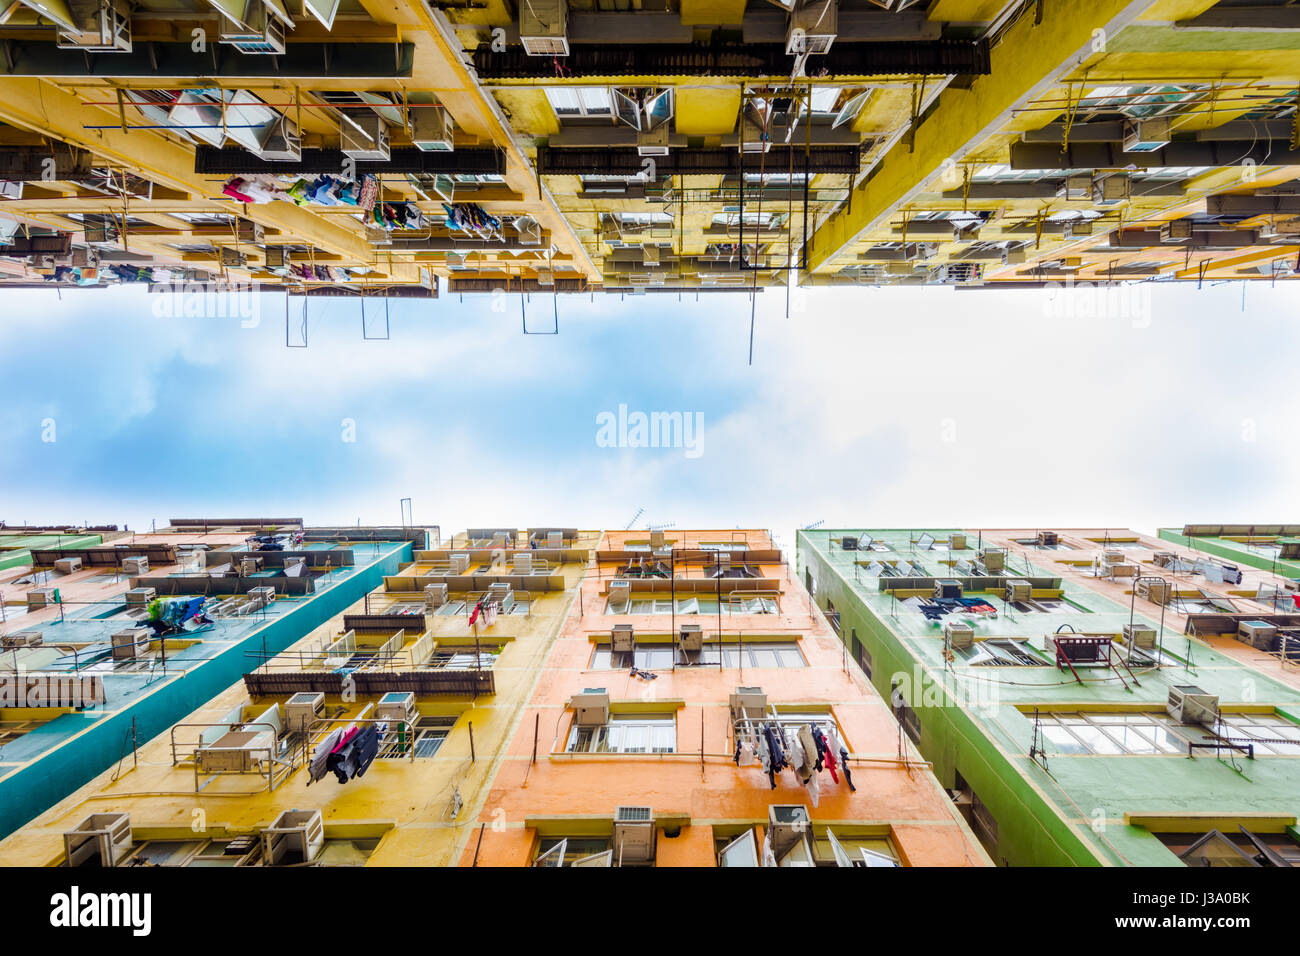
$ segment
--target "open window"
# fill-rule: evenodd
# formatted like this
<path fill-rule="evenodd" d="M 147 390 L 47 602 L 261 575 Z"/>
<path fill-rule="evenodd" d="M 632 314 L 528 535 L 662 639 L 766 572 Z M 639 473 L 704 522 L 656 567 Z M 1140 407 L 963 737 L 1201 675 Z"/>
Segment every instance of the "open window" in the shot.
<path fill-rule="evenodd" d="M 759 867 L 756 831 L 751 828 L 722 847 L 718 853 L 718 867 Z"/>

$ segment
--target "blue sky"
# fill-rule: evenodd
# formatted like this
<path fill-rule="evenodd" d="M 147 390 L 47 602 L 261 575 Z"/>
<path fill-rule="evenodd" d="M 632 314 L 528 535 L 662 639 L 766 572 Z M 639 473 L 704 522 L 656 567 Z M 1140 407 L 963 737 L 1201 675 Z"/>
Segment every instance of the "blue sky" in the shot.
<path fill-rule="evenodd" d="M 0 335 L 0 517 L 8 521 L 118 523 L 141 529 L 179 515 L 300 516 L 313 523 L 396 523 L 402 497 L 412 497 L 416 521 L 455 530 L 469 525 L 623 527 L 643 508 L 637 525 L 767 527 L 792 546 L 792 529 L 817 520 L 835 526 L 984 525 L 1153 527 L 1190 521 L 1294 521 L 1300 459 L 1295 410 L 1297 299 L 1286 283 L 1241 285 L 1128 287 L 1127 298 L 1087 291 L 956 291 L 944 288 L 798 290 L 788 319 L 781 290 L 758 295 L 753 366 L 747 365 L 750 301 L 746 295 L 559 297 L 559 335 L 521 335 L 518 295 L 497 302 L 486 296 L 391 302 L 391 338 L 365 342 L 357 300 L 311 300 L 308 349 L 285 348 L 284 298 L 267 295 L 253 318 L 155 315 L 156 299 L 137 289 L 5 293 Z M 630 411 L 702 413 L 701 455 L 691 459 L 682 448 L 605 448 L 596 443 L 597 416 L 625 404 Z M 528 306 L 530 329 L 550 327 L 552 298 L 535 294 Z M 382 301 L 367 307 L 371 335 L 382 327 Z"/>

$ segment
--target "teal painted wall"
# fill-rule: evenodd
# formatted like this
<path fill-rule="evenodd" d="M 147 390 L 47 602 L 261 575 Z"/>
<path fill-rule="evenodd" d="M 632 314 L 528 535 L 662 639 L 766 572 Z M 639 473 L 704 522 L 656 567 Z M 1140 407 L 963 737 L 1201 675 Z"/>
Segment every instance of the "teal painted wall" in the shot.
<path fill-rule="evenodd" d="M 381 585 L 384 576 L 395 573 L 401 564 L 413 559 L 411 544 L 394 545 L 388 555 L 293 610 L 291 614 L 273 620 L 214 657 L 173 678 L 112 716 L 99 720 L 88 729 L 0 779 L 0 838 L 4 837 L 122 759 L 130 761 L 131 724 L 134 717 L 139 745 L 162 733 L 239 680 L 250 668 L 246 651 L 265 645 L 268 652 L 277 654 Z M 84 720 L 84 715 L 69 715 Z"/>

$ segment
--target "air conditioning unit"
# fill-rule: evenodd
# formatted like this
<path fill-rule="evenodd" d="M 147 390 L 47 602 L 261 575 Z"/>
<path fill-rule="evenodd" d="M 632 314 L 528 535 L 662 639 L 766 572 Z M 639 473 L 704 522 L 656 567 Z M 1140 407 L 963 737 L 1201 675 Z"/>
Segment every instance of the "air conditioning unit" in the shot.
<path fill-rule="evenodd" d="M 703 637 L 701 626 L 697 624 L 684 624 L 679 627 L 678 642 L 681 650 L 687 652 L 697 652 L 702 649 Z"/>
<path fill-rule="evenodd" d="M 1067 177 L 1060 193 L 1068 201 L 1088 201 L 1092 194 L 1093 181 L 1091 175 L 1076 175 Z"/>
<path fill-rule="evenodd" d="M 620 609 L 625 608 L 629 605 L 631 589 L 629 581 L 623 580 L 610 581 L 608 588 L 608 603 L 610 607 Z"/>
<path fill-rule="evenodd" d="M 414 693 L 391 692 L 383 694 L 376 707 L 376 717 L 381 720 L 386 720 L 392 724 L 405 723 L 408 730 L 415 726 L 418 717 Z"/>
<path fill-rule="evenodd" d="M 19 648 L 40 646 L 43 642 L 43 632 L 34 630 L 14 632 L 6 635 L 0 635 L 0 648 L 11 650 Z"/>
<path fill-rule="evenodd" d="M 1006 582 L 1005 595 L 1007 601 L 1025 601 L 1030 599 L 1032 587 L 1029 581 L 1022 579 L 1008 579 Z"/>
<path fill-rule="evenodd" d="M 521 216 L 514 220 L 513 225 L 517 234 L 517 240 L 520 245 L 527 246 L 541 245 L 542 239 L 541 225 L 531 216 Z"/>
<path fill-rule="evenodd" d="M 962 597 L 962 587 L 960 582 L 954 579 L 937 579 L 934 584 L 934 588 L 933 597 L 938 598 L 957 600 Z"/>
<path fill-rule="evenodd" d="M 149 628 L 128 628 L 111 635 L 112 656 L 114 660 L 133 660 L 146 654 L 153 636 L 153 631 Z"/>
<path fill-rule="evenodd" d="M 568 10 L 566 0 L 526 0 L 520 7 L 520 40 L 526 54 L 530 56 L 569 56 L 569 47 L 567 37 L 567 18 Z"/>
<path fill-rule="evenodd" d="M 239 562 L 239 575 L 245 577 L 249 577 L 257 573 L 262 567 L 262 559 L 250 556 L 241 558 Z"/>
<path fill-rule="evenodd" d="M 829 52 L 837 34 L 837 0 L 795 0 L 799 4 L 790 14 L 787 28 L 786 55 L 825 54 Z"/>
<path fill-rule="evenodd" d="M 1153 117 L 1145 119 L 1125 119 L 1123 127 L 1123 148 L 1125 152 L 1140 152 L 1155 151 L 1169 144 L 1171 140 L 1171 123 L 1168 117 Z"/>
<path fill-rule="evenodd" d="M 512 573 L 516 575 L 528 575 L 533 573 L 532 556 L 531 552 L 520 552 L 513 555 L 512 564 Z"/>
<path fill-rule="evenodd" d="M 132 53 L 132 39 L 129 6 L 122 0 L 68 0 L 67 6 L 78 26 L 77 31 L 59 27 L 56 32 L 56 46 L 61 49 L 79 49 L 87 52 Z"/>
<path fill-rule="evenodd" d="M 1171 591 L 1169 583 L 1161 579 L 1145 579 L 1137 582 L 1135 590 L 1137 596 L 1150 601 L 1156 604 L 1163 605 L 1167 604 L 1171 595 Z M 1122 563 L 1111 567 L 1112 573 L 1117 568 L 1123 568 L 1127 566 Z"/>
<path fill-rule="evenodd" d="M 279 11 L 263 0 L 248 0 L 240 21 L 236 22 L 225 16 L 221 17 L 218 38 L 220 43 L 232 46 L 241 53 L 272 55 L 285 53 L 286 29 L 292 26 L 291 22 L 287 24 L 279 17 Z"/>
<path fill-rule="evenodd" d="M 56 603 L 55 593 L 56 589 L 52 588 L 36 588 L 26 592 L 26 598 L 28 611 L 54 604 Z"/>
<path fill-rule="evenodd" d="M 450 574 L 463 575 L 468 571 L 470 560 L 470 555 L 464 551 L 450 554 L 449 561 Z"/>
<path fill-rule="evenodd" d="M 1128 200 L 1130 193 L 1130 181 L 1127 173 L 1115 173 L 1110 175 L 1100 174 L 1094 174 L 1092 192 L 1093 203 L 1097 205 L 1112 205 Z"/>
<path fill-rule="evenodd" d="M 637 142 L 638 156 L 668 156 L 670 152 L 670 131 L 668 125 L 664 124 L 651 131 L 638 133 Z"/>
<path fill-rule="evenodd" d="M 571 702 L 575 724 L 579 727 L 591 727 L 602 726 L 608 723 L 610 710 L 610 698 L 605 688 L 586 688 L 582 693 L 573 695 Z"/>
<path fill-rule="evenodd" d="M 248 261 L 248 255 L 232 246 L 223 246 L 221 249 L 221 262 L 224 267 L 229 268 L 241 268 L 247 265 Z"/>
<path fill-rule="evenodd" d="M 61 573 L 66 574 L 76 573 L 82 569 L 82 559 L 79 557 L 57 559 L 54 564 L 55 569 Z"/>
<path fill-rule="evenodd" d="M 855 536 L 843 536 L 841 539 L 841 546 L 843 551 L 854 551 L 858 550 L 858 538 Z"/>
<path fill-rule="evenodd" d="M 552 549 L 562 549 L 564 545 L 564 531 L 547 531 L 546 536 L 547 548 Z"/>
<path fill-rule="evenodd" d="M 82 820 L 74 829 L 63 834 L 65 850 L 65 865 L 69 867 L 91 866 L 106 867 L 115 867 L 133 848 L 129 814 L 122 812 L 93 813 Z"/>
<path fill-rule="evenodd" d="M 635 647 L 635 637 L 633 627 L 627 624 L 615 624 L 611 630 L 611 650 L 616 653 L 632 652 Z"/>
<path fill-rule="evenodd" d="M 949 535 L 949 549 L 953 551 L 966 549 L 966 535 L 961 533 L 954 533 Z"/>
<path fill-rule="evenodd" d="M 281 115 L 276 121 L 261 148 L 255 151 L 255 155 L 264 160 L 270 161 L 301 162 L 301 134 L 292 120 L 286 115 Z"/>
<path fill-rule="evenodd" d="M 1062 225 L 1062 236 L 1066 239 L 1071 239 L 1089 236 L 1093 235 L 1093 224 L 1091 220 L 1087 219 L 1079 218 L 1064 221 Z"/>
<path fill-rule="evenodd" d="M 426 585 L 423 590 L 424 596 L 425 606 L 427 610 L 432 610 L 447 603 L 448 597 L 448 589 L 446 583 Z"/>
<path fill-rule="evenodd" d="M 129 606 L 146 606 L 157 597 L 157 592 L 155 588 L 151 587 L 143 587 L 130 589 L 126 591 L 126 604 Z"/>
<path fill-rule="evenodd" d="M 513 589 L 512 585 L 507 582 L 490 583 L 486 596 L 486 604 L 496 603 L 501 613 L 509 613 L 514 604 Z"/>
<path fill-rule="evenodd" d="M 272 587 L 266 586 L 250 588 L 246 595 L 253 603 L 258 610 L 272 604 L 276 598 L 276 590 Z"/>
<path fill-rule="evenodd" d="M 388 126 L 384 119 L 372 110 L 351 110 L 340 122 L 341 152 L 354 160 L 387 162 L 391 157 Z"/>
<path fill-rule="evenodd" d="M 770 150 L 771 144 L 769 136 L 759 125 L 748 118 L 743 118 L 741 124 L 741 149 L 743 153 L 750 154 L 766 153 Z"/>
<path fill-rule="evenodd" d="M 768 834 L 770 838 L 773 855 L 779 859 L 802 839 L 811 836 L 812 830 L 810 813 L 806 805 L 788 805 L 774 804 L 769 806 Z"/>
<path fill-rule="evenodd" d="M 269 269 L 278 269 L 287 268 L 290 264 L 290 254 L 287 247 L 280 245 L 267 245 L 264 250 L 264 264 Z"/>
<path fill-rule="evenodd" d="M 655 854 L 656 832 L 652 808 L 620 806 L 616 808 L 614 820 L 613 851 L 615 861 L 620 865 L 627 863 L 642 863 L 654 860 Z"/>
<path fill-rule="evenodd" d="M 1178 559 L 1177 553 L 1166 551 L 1158 551 L 1153 554 L 1152 563 L 1159 567 L 1168 568 L 1173 566 Z"/>
<path fill-rule="evenodd" d="M 1059 537 L 1057 533 L 1052 531 L 1038 531 L 1036 537 L 1036 543 L 1041 546 L 1053 547 L 1059 544 Z"/>
<path fill-rule="evenodd" d="M 768 698 L 762 687 L 752 687 L 738 686 L 735 691 L 729 697 L 729 707 L 733 720 L 745 717 L 760 718 L 764 716 L 766 712 Z"/>
<path fill-rule="evenodd" d="M 665 548 L 665 535 L 663 531 L 652 531 L 650 534 L 650 546 L 652 550 L 657 551 Z"/>
<path fill-rule="evenodd" d="M 1162 243 L 1180 243 L 1191 239 L 1193 234 L 1192 220 L 1178 219 L 1162 223 L 1160 227 L 1160 239 Z"/>
<path fill-rule="evenodd" d="M 1273 650 L 1278 640 L 1279 627 L 1257 619 L 1256 621 L 1239 621 L 1237 635 L 1238 639 L 1257 649 L 1269 651 Z"/>
<path fill-rule="evenodd" d="M 944 625 L 944 634 L 950 646 L 955 649 L 963 649 L 970 648 L 974 642 L 974 629 L 969 625 L 948 621 Z"/>
<path fill-rule="evenodd" d="M 1218 718 L 1218 696 L 1209 694 L 1197 686 L 1191 685 L 1175 685 L 1170 688 L 1167 703 L 1167 711 L 1174 719 L 1186 724 L 1212 725 Z"/>
<path fill-rule="evenodd" d="M 1018 247 L 1012 248 L 1008 247 L 1003 249 L 1001 256 L 1001 264 L 1005 266 L 1024 263 L 1026 259 L 1026 255 L 1024 247 Z"/>
<path fill-rule="evenodd" d="M 324 845 L 323 817 L 320 810 L 301 811 L 297 810 L 285 810 L 261 833 L 262 851 L 262 861 L 264 865 L 280 865 L 311 862 Z"/>
<path fill-rule="evenodd" d="M 449 111 L 440 106 L 421 106 L 411 112 L 411 124 L 410 134 L 413 145 L 422 151 L 454 152 L 454 121 Z"/>
<path fill-rule="evenodd" d="M 1156 645 L 1157 634 L 1154 628 L 1140 624 L 1125 624 L 1123 628 L 1123 637 L 1130 647 L 1134 647 L 1142 649 L 1154 649 Z"/>
<path fill-rule="evenodd" d="M 295 733 L 306 733 L 312 724 L 324 711 L 324 694 L 317 692 L 298 692 L 289 697 L 284 704 L 286 730 Z"/>
<path fill-rule="evenodd" d="M 1002 571 L 1005 567 L 1005 553 L 1002 549 L 988 548 L 979 552 L 979 558 L 981 563 L 988 572 L 992 573 Z"/>

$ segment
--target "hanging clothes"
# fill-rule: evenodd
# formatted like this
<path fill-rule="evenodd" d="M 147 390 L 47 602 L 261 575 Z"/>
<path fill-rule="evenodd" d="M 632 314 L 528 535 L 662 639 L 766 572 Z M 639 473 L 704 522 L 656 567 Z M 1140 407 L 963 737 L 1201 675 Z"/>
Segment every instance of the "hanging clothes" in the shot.
<path fill-rule="evenodd" d="M 778 864 L 772 847 L 770 831 L 765 834 L 763 845 L 762 858 L 762 866 L 769 867 L 776 867 Z"/>
<path fill-rule="evenodd" d="M 323 740 L 316 746 L 308 765 L 308 772 L 309 778 L 307 786 L 322 779 L 328 771 L 327 760 L 335 748 L 340 742 L 343 735 L 343 728 L 336 728 Z"/>
<path fill-rule="evenodd" d="M 807 765 L 806 769 L 810 772 L 820 771 L 821 767 L 815 741 L 808 725 L 801 725 L 798 732 L 799 741 L 804 751 Z"/>
<path fill-rule="evenodd" d="M 810 729 L 817 751 L 817 756 L 816 769 L 820 772 L 823 768 L 828 749 L 823 735 L 819 727 L 813 725 Z"/>
<path fill-rule="evenodd" d="M 825 730 L 825 736 L 830 750 L 839 756 L 840 769 L 851 791 L 857 791 L 852 781 L 847 748 L 834 725 L 828 724 Z"/>
<path fill-rule="evenodd" d="M 806 784 L 812 805 L 816 808 L 819 804 L 820 794 L 819 778 L 816 774 L 812 774 L 809 778 Z"/>
<path fill-rule="evenodd" d="M 363 776 L 378 754 L 380 743 L 387 731 L 388 724 L 384 723 L 378 725 L 370 724 L 357 736 L 357 768 L 353 776 L 358 777 Z"/>
<path fill-rule="evenodd" d="M 777 734 L 773 726 L 769 724 L 764 726 L 763 730 L 768 739 L 768 743 L 772 756 L 772 766 L 774 772 L 781 771 L 787 764 L 786 759 Z"/>

